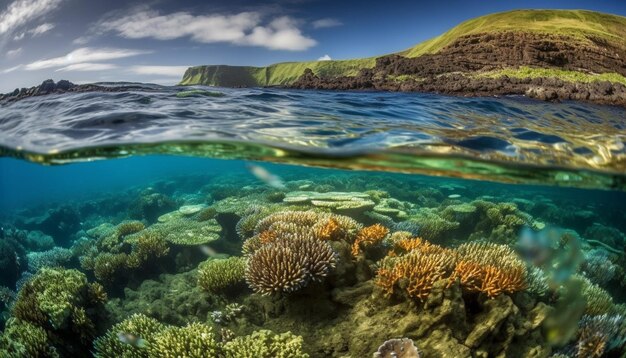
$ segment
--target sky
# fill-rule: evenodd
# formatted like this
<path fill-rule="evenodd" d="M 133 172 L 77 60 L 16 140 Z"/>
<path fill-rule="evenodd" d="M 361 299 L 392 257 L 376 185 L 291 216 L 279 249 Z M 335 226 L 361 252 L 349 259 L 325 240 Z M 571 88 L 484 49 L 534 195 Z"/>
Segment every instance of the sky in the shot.
<path fill-rule="evenodd" d="M 104 81 L 135 81 L 168 84 L 178 83 L 187 67 L 195 65 L 220 64 L 262 66 L 277 62 L 359 58 L 396 52 L 438 35 L 465 20 L 490 13 L 525 8 L 586 9 L 626 16 L 626 0 L 510 0 L 504 1 L 482 0 L 398 1 L 340 0 L 279 0 L 262 2 L 242 0 L 157 0 L 145 2 L 122 0 L 93 1 L 89 0 L 0 0 L 0 92 L 9 92 L 16 88 L 36 85 L 49 78 L 56 80 L 66 79 L 76 83 Z"/>

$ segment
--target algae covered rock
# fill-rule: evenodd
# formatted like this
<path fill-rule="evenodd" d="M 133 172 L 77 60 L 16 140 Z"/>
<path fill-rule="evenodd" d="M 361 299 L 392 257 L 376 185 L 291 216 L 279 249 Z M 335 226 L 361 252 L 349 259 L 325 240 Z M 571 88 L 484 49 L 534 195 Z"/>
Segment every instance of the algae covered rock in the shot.
<path fill-rule="evenodd" d="M 223 349 L 225 358 L 307 358 L 310 356 L 302 350 L 303 338 L 295 335 L 290 332 L 286 332 L 281 334 L 276 334 L 268 330 L 260 330 L 254 332 L 250 335 L 236 338 L 233 340 L 224 344 Z"/>

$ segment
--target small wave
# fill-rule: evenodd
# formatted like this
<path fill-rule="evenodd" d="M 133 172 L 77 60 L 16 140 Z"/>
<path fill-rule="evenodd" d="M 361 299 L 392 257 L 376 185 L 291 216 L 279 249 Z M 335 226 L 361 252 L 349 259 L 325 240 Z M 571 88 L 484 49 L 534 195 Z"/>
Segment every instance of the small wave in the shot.
<path fill-rule="evenodd" d="M 179 154 L 244 157 L 251 153 L 224 153 L 224 143 L 238 143 L 226 147 L 237 150 L 243 145 L 263 147 L 261 160 L 279 161 L 286 151 L 291 158 L 308 158 L 302 164 L 401 171 L 470 177 L 475 176 L 509 182 L 527 182 L 594 187 L 619 187 L 626 172 L 626 109 L 578 103 L 547 103 L 520 98 L 466 98 L 410 93 L 307 91 L 274 89 L 209 89 L 222 92 L 225 96 L 175 96 L 186 88 L 151 86 L 147 92 L 139 85 L 131 91 L 74 93 L 36 97 L 0 106 L 0 144 L 4 154 L 36 161 L 54 163 L 88 159 L 90 153 L 98 152 L 97 158 L 121 155 L 125 151 L 153 154 L 172 151 L 173 144 Z M 568 174 L 557 179 L 531 173 L 538 168 Z M 454 167 L 459 157 L 466 165 L 461 171 Z M 437 163 L 426 164 L 430 158 L 436 158 Z M 347 163 L 346 156 L 353 156 L 353 162 Z"/>

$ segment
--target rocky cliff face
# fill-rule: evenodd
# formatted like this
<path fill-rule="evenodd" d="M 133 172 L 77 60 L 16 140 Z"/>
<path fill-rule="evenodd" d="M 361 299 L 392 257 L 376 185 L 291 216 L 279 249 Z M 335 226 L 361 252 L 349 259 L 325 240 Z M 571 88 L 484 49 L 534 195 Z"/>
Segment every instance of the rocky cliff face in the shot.
<path fill-rule="evenodd" d="M 626 50 L 605 40 L 591 37 L 586 40 L 562 36 L 513 32 L 468 35 L 460 38 L 436 54 L 429 54 L 414 58 L 408 58 L 397 54 L 379 57 L 374 68 L 361 70 L 357 76 L 325 78 L 314 75 L 312 71 L 307 71 L 291 86 L 295 88 L 335 89 L 363 89 L 429 92 L 475 96 L 522 94 L 546 100 L 573 99 L 609 104 L 626 105 L 626 85 L 596 81 L 585 83 L 566 82 L 557 78 L 510 78 L 505 76 L 494 78 L 479 76 L 485 72 L 522 66 L 575 71 L 586 73 L 615 73 L 626 76 Z"/>

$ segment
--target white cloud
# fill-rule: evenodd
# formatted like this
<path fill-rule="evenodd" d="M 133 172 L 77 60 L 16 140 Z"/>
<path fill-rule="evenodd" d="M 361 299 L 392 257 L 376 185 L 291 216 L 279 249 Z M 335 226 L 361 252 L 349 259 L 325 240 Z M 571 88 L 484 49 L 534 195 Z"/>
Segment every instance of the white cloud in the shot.
<path fill-rule="evenodd" d="M 44 15 L 57 8 L 62 1 L 63 0 L 14 0 L 4 11 L 0 12 L 0 35 L 9 33 L 29 22 Z"/>
<path fill-rule="evenodd" d="M 323 56 L 318 58 L 317 61 L 329 61 L 333 59 L 327 54 L 326 54 Z"/>
<path fill-rule="evenodd" d="M 80 36 L 72 41 L 73 44 L 78 45 L 84 45 L 89 42 L 91 38 L 88 36 Z"/>
<path fill-rule="evenodd" d="M 36 36 L 40 35 L 51 30 L 55 27 L 55 25 L 50 23 L 43 23 L 35 28 L 28 31 L 31 35 Z"/>
<path fill-rule="evenodd" d="M 339 20 L 331 18 L 324 18 L 312 22 L 313 27 L 316 28 L 326 28 L 339 26 L 344 25 Z"/>
<path fill-rule="evenodd" d="M 88 71 L 100 71 L 114 69 L 119 67 L 113 64 L 103 63 L 91 63 L 85 62 L 83 63 L 78 63 L 69 65 L 65 67 L 60 68 L 54 71 L 72 72 L 77 71 L 85 72 Z"/>
<path fill-rule="evenodd" d="M 18 41 L 24 38 L 27 34 L 31 35 L 31 37 L 35 37 L 45 33 L 49 31 L 55 27 L 55 25 L 50 23 L 44 23 L 34 28 L 18 34 L 13 37 L 14 41 Z"/>
<path fill-rule="evenodd" d="M 169 40 L 188 36 L 193 41 L 204 43 L 226 42 L 241 45 L 261 46 L 272 49 L 287 50 L 303 50 L 315 45 L 317 41 L 304 35 L 296 26 L 296 22 L 288 17 L 282 17 L 275 19 L 268 24 L 263 25 L 261 15 L 256 12 L 244 12 L 233 15 L 194 15 L 184 12 L 178 12 L 166 15 L 162 15 L 155 11 L 143 8 L 129 15 L 103 21 L 99 26 L 100 30 L 115 32 L 122 37 L 134 39 L 145 38 L 152 38 L 162 40 Z"/>
<path fill-rule="evenodd" d="M 256 26 L 251 33 L 240 40 L 239 43 L 266 47 L 271 49 L 280 50 L 305 50 L 317 44 L 317 42 L 310 38 L 303 36 L 300 30 L 295 27 L 295 21 L 287 17 L 281 17 L 274 20 L 267 26 Z"/>
<path fill-rule="evenodd" d="M 66 67 L 75 64 L 103 61 L 140 55 L 150 53 L 149 51 L 129 49 L 109 48 L 94 48 L 84 47 L 73 51 L 64 56 L 36 61 L 24 66 L 26 70 L 37 70 L 58 67 Z"/>
<path fill-rule="evenodd" d="M 22 50 L 22 47 L 7 51 L 6 56 L 8 58 L 12 58 L 16 57 L 21 54 Z"/>
<path fill-rule="evenodd" d="M 189 66 L 162 66 L 145 65 L 141 66 L 132 66 L 129 70 L 135 74 L 146 75 L 171 76 L 174 77 L 181 77 Z"/>
<path fill-rule="evenodd" d="M 5 74 L 10 73 L 22 68 L 24 66 L 20 64 L 21 65 L 14 66 L 0 71 L 0 73 Z"/>

